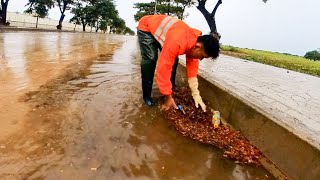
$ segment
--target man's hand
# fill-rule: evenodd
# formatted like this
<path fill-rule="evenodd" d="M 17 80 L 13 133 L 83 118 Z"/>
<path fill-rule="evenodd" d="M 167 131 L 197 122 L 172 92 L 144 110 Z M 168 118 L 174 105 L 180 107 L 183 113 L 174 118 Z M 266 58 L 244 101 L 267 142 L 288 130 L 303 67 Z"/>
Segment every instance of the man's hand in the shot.
<path fill-rule="evenodd" d="M 176 105 L 174 100 L 171 95 L 169 95 L 165 97 L 165 101 L 163 105 L 162 106 L 161 110 L 165 110 L 166 111 L 170 109 L 172 106 L 174 109 L 178 109 L 177 105 Z"/>
<path fill-rule="evenodd" d="M 193 99 L 194 99 L 196 108 L 200 107 L 198 106 L 200 105 L 203 111 L 206 112 L 206 105 L 204 104 L 200 95 L 200 93 L 198 89 L 198 79 L 195 77 L 193 77 L 188 79 L 188 83 L 191 90 Z"/>

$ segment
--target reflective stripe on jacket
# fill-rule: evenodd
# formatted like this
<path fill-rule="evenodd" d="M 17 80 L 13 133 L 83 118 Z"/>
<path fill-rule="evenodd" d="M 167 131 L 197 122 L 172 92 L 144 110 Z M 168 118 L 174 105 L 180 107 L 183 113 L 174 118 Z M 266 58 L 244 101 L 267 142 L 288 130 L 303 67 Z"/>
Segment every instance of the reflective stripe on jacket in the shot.
<path fill-rule="evenodd" d="M 195 77 L 197 76 L 199 64 L 199 60 L 195 59 L 189 58 L 190 51 L 195 45 L 197 41 L 197 38 L 201 35 L 201 31 L 191 28 L 184 22 L 175 18 L 165 15 L 149 15 L 141 18 L 139 22 L 138 29 L 146 32 L 150 32 L 161 45 L 162 49 L 158 60 L 156 72 L 156 79 L 160 92 L 165 95 L 170 95 L 172 92 L 172 85 L 170 80 L 171 76 L 172 69 L 175 59 L 180 55 L 186 54 L 187 74 L 188 78 Z"/>

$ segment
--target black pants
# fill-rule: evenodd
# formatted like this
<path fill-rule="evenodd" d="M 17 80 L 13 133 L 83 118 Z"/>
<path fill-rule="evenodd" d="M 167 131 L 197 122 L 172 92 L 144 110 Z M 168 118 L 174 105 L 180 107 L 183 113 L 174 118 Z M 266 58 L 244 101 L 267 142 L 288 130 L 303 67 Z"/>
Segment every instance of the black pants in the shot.
<path fill-rule="evenodd" d="M 154 75 L 158 57 L 158 51 L 161 50 L 161 46 L 159 42 L 155 39 L 151 33 L 138 30 L 137 34 L 141 53 L 141 72 L 142 82 L 143 98 L 151 98 L 151 94 L 152 90 Z M 176 58 L 172 70 L 171 79 L 172 87 L 175 88 L 175 82 L 176 72 L 178 64 L 178 58 Z"/>

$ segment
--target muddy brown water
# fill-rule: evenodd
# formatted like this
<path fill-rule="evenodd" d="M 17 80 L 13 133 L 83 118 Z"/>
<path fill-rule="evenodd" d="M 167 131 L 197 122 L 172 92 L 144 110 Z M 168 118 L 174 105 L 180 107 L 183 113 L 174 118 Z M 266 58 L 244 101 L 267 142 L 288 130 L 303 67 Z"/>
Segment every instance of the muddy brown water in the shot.
<path fill-rule="evenodd" d="M 214 147 L 202 144 L 184 137 L 167 121 L 159 110 L 158 105 L 149 109 L 142 104 L 139 61 L 140 57 L 136 37 L 81 33 L 15 32 L 0 33 L 1 59 L 0 79 L 1 83 L 0 92 L 0 124 L 0 146 L 0 179 L 141 179 L 274 179 L 264 168 L 236 164 L 222 156 L 222 151 Z M 155 85 L 155 95 L 160 96 Z"/>

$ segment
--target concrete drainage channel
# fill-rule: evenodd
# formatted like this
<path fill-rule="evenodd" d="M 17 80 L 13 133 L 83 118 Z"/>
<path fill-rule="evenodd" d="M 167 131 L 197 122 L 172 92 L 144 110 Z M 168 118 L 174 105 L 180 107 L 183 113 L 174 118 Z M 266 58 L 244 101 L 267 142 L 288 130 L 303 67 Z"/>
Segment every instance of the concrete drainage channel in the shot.
<path fill-rule="evenodd" d="M 261 164 L 272 174 L 278 179 L 286 179 L 286 177 L 293 179 L 319 179 L 320 175 L 320 152 L 314 147 L 279 125 L 272 119 L 272 116 L 265 114 L 259 108 L 248 102 L 243 98 L 238 96 L 230 89 L 220 86 L 217 82 L 198 76 L 199 82 L 199 89 L 203 98 L 210 102 L 215 109 L 219 110 L 224 121 L 232 127 L 241 132 L 246 138 L 263 152 L 267 159 L 261 159 Z M 186 84 L 186 69 L 184 65 L 179 64 L 177 72 L 177 80 L 179 84 Z"/>

